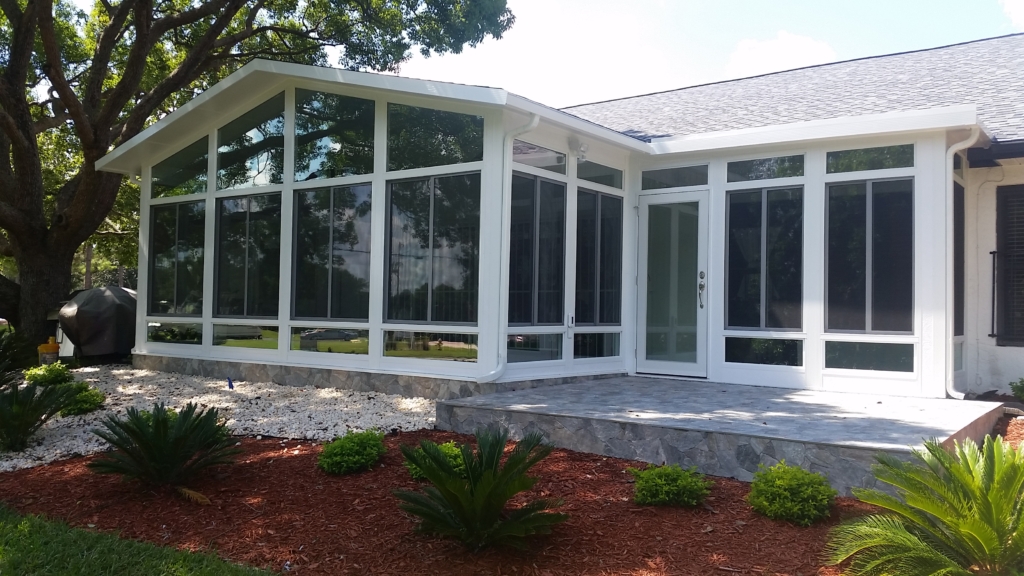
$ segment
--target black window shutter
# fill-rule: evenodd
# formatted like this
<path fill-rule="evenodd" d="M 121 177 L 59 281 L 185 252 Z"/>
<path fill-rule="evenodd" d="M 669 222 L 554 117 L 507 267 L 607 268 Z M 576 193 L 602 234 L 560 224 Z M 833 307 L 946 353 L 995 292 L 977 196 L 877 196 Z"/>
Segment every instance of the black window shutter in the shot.
<path fill-rule="evenodd" d="M 1024 346 L 1024 185 L 997 187 L 997 300 L 996 304 L 997 318 L 997 346 Z"/>

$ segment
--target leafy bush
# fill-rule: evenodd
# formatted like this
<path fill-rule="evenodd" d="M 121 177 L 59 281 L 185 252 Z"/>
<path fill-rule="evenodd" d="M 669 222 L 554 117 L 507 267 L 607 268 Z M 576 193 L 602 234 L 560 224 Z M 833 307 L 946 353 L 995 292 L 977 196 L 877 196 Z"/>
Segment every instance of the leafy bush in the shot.
<path fill-rule="evenodd" d="M 464 478 L 454 467 L 447 456 L 435 443 L 425 440 L 420 443 L 421 452 L 409 446 L 401 446 L 402 454 L 419 469 L 431 484 L 420 492 L 396 491 L 395 495 L 402 501 L 401 509 L 420 518 L 419 530 L 426 533 L 455 537 L 474 550 L 493 544 L 523 545 L 524 536 L 550 533 L 552 526 L 568 519 L 566 514 L 546 512 L 561 503 L 544 500 L 534 500 L 514 509 L 506 510 L 507 503 L 518 494 L 532 488 L 538 479 L 525 475 L 528 470 L 550 454 L 552 447 L 543 443 L 539 433 L 530 433 L 514 447 L 502 465 L 502 457 L 508 438 L 507 430 L 487 429 L 476 433 L 477 449 L 475 453 L 468 445 L 459 446 L 465 467 Z"/>
<path fill-rule="evenodd" d="M 386 451 L 383 441 L 384 433 L 373 430 L 369 430 L 361 432 L 349 432 L 344 436 L 340 437 L 325 445 L 318 459 L 318 466 L 327 473 L 337 475 L 351 473 L 369 469 L 377 462 Z"/>
<path fill-rule="evenodd" d="M 797 466 L 789 466 L 782 461 L 769 468 L 761 467 L 755 474 L 748 497 L 748 501 L 756 512 L 773 519 L 787 521 L 803 526 L 808 526 L 828 516 L 837 493 L 829 484 L 824 476 L 804 470 Z"/>
<path fill-rule="evenodd" d="M 0 332 L 0 373 L 23 369 L 34 365 L 38 360 L 36 346 L 16 331 L 9 327 L 4 331 Z"/>
<path fill-rule="evenodd" d="M 24 371 L 25 380 L 31 384 L 36 384 L 42 386 L 49 386 L 69 383 L 74 381 L 74 377 L 69 368 L 59 361 L 52 364 L 33 367 Z"/>
<path fill-rule="evenodd" d="M 628 468 L 627 470 L 636 480 L 634 488 L 634 502 L 643 505 L 671 505 L 692 507 L 701 504 L 709 494 L 713 482 L 707 479 L 694 468 L 683 469 L 677 464 L 666 466 L 652 466 L 645 469 Z"/>
<path fill-rule="evenodd" d="M 859 576 L 897 574 L 910 576 L 938 574 L 1020 574 L 1024 561 L 1024 450 L 1016 450 L 1001 438 L 987 436 L 981 449 L 971 440 L 956 445 L 952 454 L 935 441 L 925 442 L 924 451 L 914 451 L 914 462 L 906 462 L 884 454 L 877 456 L 878 463 L 874 468 L 875 478 L 896 488 L 896 497 L 877 490 L 854 489 L 857 498 L 883 509 L 883 513 L 854 519 L 834 528 L 826 552 L 829 562 L 836 564 L 849 560 L 848 574 Z"/>
<path fill-rule="evenodd" d="M 1009 386 L 1014 397 L 1018 399 L 1019 401 L 1024 402 L 1024 378 L 1020 378 L 1018 381 L 1010 383 Z"/>
<path fill-rule="evenodd" d="M 74 382 L 76 383 L 62 385 L 70 387 L 74 391 L 74 395 L 66 407 L 60 411 L 60 416 L 65 417 L 85 414 L 93 411 L 97 409 L 102 405 L 106 398 L 103 392 L 85 382 Z"/>
<path fill-rule="evenodd" d="M 211 466 L 230 463 L 239 451 L 233 447 L 234 441 L 223 434 L 224 425 L 216 408 L 201 410 L 194 403 L 189 403 L 175 417 L 161 404 L 156 404 L 148 417 L 134 408 L 129 408 L 125 419 L 108 415 L 103 422 L 104 429 L 92 430 L 95 434 L 108 442 L 114 450 L 87 465 L 97 473 L 118 474 L 156 485 L 182 486 L 199 472 Z"/>
<path fill-rule="evenodd" d="M 461 449 L 453 440 L 445 443 L 438 445 L 439 450 L 445 455 L 455 472 L 464 478 L 466 473 L 466 469 L 463 460 Z M 414 480 L 423 480 L 427 478 L 423 473 L 412 461 L 407 460 L 403 463 Z M 417 447 L 413 449 L 421 455 L 424 449 Z"/>
<path fill-rule="evenodd" d="M 17 373 L 10 372 L 0 375 L 0 450 L 21 451 L 27 448 L 29 438 L 47 421 L 66 407 L 73 398 L 75 393 L 69 386 L 39 386 L 32 384 L 20 386 Z"/>
<path fill-rule="evenodd" d="M 231 431 L 226 427 L 226 420 L 220 417 L 217 422 L 222 425 L 218 427 L 216 437 L 218 441 L 230 439 L 231 435 Z M 178 412 L 173 408 L 165 408 L 166 410 L 170 426 L 174 425 L 178 417 Z M 139 412 L 142 418 L 152 425 L 153 419 L 153 413 L 148 410 L 140 410 Z"/>

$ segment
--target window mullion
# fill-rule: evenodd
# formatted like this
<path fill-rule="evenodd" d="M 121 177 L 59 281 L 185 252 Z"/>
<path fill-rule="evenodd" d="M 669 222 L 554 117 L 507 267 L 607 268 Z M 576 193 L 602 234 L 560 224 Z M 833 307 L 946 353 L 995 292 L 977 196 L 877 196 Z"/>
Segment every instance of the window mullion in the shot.
<path fill-rule="evenodd" d="M 865 267 L 865 331 L 870 333 L 872 329 L 872 282 L 871 282 L 873 270 L 873 182 L 867 182 L 866 199 L 866 216 L 865 239 L 866 260 Z"/>

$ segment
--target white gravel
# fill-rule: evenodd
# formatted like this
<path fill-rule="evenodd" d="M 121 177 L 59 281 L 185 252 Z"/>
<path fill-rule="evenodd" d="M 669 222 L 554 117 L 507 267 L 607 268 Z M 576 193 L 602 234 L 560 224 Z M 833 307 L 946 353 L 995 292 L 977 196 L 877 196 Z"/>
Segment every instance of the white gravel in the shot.
<path fill-rule="evenodd" d="M 234 390 L 229 390 L 227 380 L 135 369 L 124 366 L 100 366 L 74 370 L 77 379 L 86 381 L 103 391 L 108 398 L 101 409 L 85 415 L 64 418 L 56 416 L 44 425 L 30 441 L 30 448 L 20 453 L 0 453 L 0 472 L 27 468 L 70 457 L 98 452 L 106 448 L 105 442 L 90 432 L 109 414 L 123 415 L 128 407 L 148 410 L 156 401 L 179 409 L 191 400 L 203 407 L 215 407 L 221 410 L 233 435 L 261 435 L 293 439 L 329 440 L 350 430 L 381 429 L 415 430 L 434 426 L 435 401 L 423 398 L 411 398 L 372 392 L 368 393 L 337 389 L 300 388 L 267 383 L 234 382 Z"/>

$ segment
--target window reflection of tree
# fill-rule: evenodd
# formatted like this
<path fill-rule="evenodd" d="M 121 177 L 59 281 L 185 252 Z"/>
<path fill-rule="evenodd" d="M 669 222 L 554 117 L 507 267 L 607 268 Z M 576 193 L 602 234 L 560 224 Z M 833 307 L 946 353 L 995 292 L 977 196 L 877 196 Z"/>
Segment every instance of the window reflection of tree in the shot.
<path fill-rule="evenodd" d="M 163 161 L 153 166 L 152 173 L 152 198 L 161 197 L 205 193 L 207 189 L 208 153 L 208 136 L 204 137 L 190 145 Z"/>
<path fill-rule="evenodd" d="M 483 117 L 417 107 L 388 104 L 388 170 L 396 170 L 480 161 L 483 157 Z"/>
<path fill-rule="evenodd" d="M 367 174 L 373 171 L 374 102 L 370 100 L 297 89 L 296 94 L 296 120 L 295 181 L 340 177 L 359 174 Z"/>
<path fill-rule="evenodd" d="M 150 313 L 161 314 L 199 315 L 202 311 L 203 254 L 205 231 L 205 201 L 153 207 L 151 244 L 152 258 L 151 262 Z"/>
<path fill-rule="evenodd" d="M 280 217 L 281 203 L 280 194 L 267 194 L 240 198 L 221 199 L 219 213 L 217 313 L 221 315 L 244 316 L 277 316 L 280 245 Z"/>
<path fill-rule="evenodd" d="M 218 190 L 243 186 L 259 186 L 282 182 L 284 147 L 284 93 L 281 93 L 224 126 L 218 132 Z"/>

